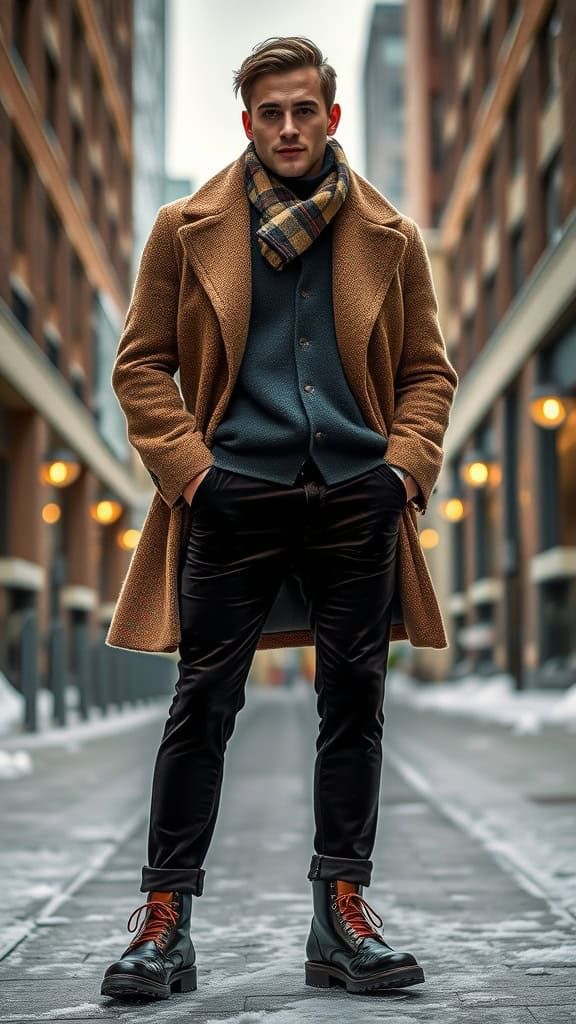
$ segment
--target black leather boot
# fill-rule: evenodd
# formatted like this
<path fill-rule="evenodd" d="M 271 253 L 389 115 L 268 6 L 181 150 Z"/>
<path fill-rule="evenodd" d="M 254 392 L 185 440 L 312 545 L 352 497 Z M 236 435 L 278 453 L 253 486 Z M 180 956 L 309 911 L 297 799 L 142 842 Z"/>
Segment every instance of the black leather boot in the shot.
<path fill-rule="evenodd" d="M 167 999 L 172 992 L 188 992 L 197 989 L 195 951 L 190 936 L 190 925 L 192 894 L 173 892 L 150 892 L 146 903 L 137 908 L 128 919 L 128 931 L 136 931 L 140 915 L 144 910 L 145 918 L 137 934 L 117 962 L 110 965 L 105 973 L 101 988 L 101 994 L 119 998 L 146 997 L 153 999 Z M 133 928 L 130 923 L 136 918 Z"/>
<path fill-rule="evenodd" d="M 306 946 L 305 980 L 307 985 L 323 988 L 342 984 L 348 992 L 355 993 L 379 989 L 399 988 L 424 982 L 424 973 L 412 954 L 392 950 L 375 926 L 382 926 L 382 920 L 361 896 L 362 886 L 354 883 L 320 880 L 312 882 L 314 913 Z"/>

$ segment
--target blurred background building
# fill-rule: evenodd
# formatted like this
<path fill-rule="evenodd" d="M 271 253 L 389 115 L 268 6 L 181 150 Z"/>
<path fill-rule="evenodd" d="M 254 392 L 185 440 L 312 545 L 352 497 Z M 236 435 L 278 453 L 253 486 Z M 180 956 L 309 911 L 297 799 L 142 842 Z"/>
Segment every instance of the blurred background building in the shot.
<path fill-rule="evenodd" d="M 576 681 L 576 344 L 576 136 L 573 129 L 576 98 L 576 5 L 570 0 L 441 0 L 410 0 L 406 5 L 406 210 L 426 229 L 449 355 L 461 378 L 445 448 L 445 465 L 422 537 L 450 628 L 451 648 L 446 653 L 420 652 L 415 660 L 420 674 L 511 673 L 518 686 L 563 686 Z"/>
<path fill-rule="evenodd" d="M 369 30 L 364 72 L 365 116 L 365 177 L 399 209 L 404 209 L 406 198 L 405 143 L 406 118 L 405 97 L 406 46 L 404 8 L 397 3 L 375 3 Z"/>
<path fill-rule="evenodd" d="M 112 366 L 142 246 L 159 206 L 180 187 L 182 195 L 190 191 L 190 182 L 168 182 L 165 172 L 165 5 L 163 0 L 124 0 L 13 0 L 0 4 L 1 133 L 0 194 L 0 619 L 0 669 L 15 686 L 22 687 L 23 627 L 33 619 L 31 637 L 38 647 L 39 682 L 50 680 L 53 657 L 64 667 L 65 681 L 85 685 L 97 681 L 89 655 L 98 654 L 150 495 L 149 480 L 127 443 L 124 419 L 110 385 Z M 143 658 L 118 652 L 123 659 L 117 685 L 121 689 L 133 663 L 145 693 Z M 157 659 L 146 659 L 150 686 L 161 686 L 166 673 Z"/>
<path fill-rule="evenodd" d="M 461 379 L 445 446 L 445 466 L 425 518 L 420 521 L 421 539 L 441 600 L 452 643 L 447 652 L 403 649 L 415 674 L 424 679 L 508 671 L 519 686 L 564 686 L 576 681 L 576 277 L 576 132 L 570 130 L 576 105 L 576 4 L 567 0 L 408 0 L 373 5 L 364 53 L 365 174 L 394 205 L 417 220 L 426 237 L 448 351 Z M 110 385 L 112 365 L 143 246 L 159 206 L 193 190 L 192 181 L 166 175 L 167 70 L 171 3 L 161 0 L 7 0 L 0 7 L 0 672 L 21 688 L 27 635 L 36 644 L 39 683 L 51 687 L 61 664 L 65 681 L 84 691 L 104 674 L 116 692 L 133 673 L 135 693 L 173 682 L 172 662 L 105 650 L 102 642 L 150 496 L 149 477 L 127 443 L 124 420 Z M 293 653 L 259 652 L 252 678 L 280 682 L 296 673 Z M 299 672 L 313 678 L 313 650 L 300 652 Z M 88 646 L 99 668 L 86 668 Z"/>

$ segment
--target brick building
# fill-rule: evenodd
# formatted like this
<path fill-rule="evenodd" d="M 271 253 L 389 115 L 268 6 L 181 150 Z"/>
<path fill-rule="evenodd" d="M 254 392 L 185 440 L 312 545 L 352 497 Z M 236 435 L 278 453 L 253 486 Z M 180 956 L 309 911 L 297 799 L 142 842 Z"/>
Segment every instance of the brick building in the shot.
<path fill-rule="evenodd" d="M 409 212 L 432 231 L 437 289 L 448 350 L 461 380 L 446 441 L 446 460 L 427 526 L 435 525 L 439 540 L 429 558 L 449 622 L 452 643 L 442 668 L 509 671 L 520 685 L 565 685 L 576 680 L 576 277 L 576 63 L 576 5 L 570 0 L 441 0 L 407 0 L 407 155 Z"/>
<path fill-rule="evenodd" d="M 19 613 L 36 608 L 42 633 L 56 617 L 67 626 L 83 621 L 95 633 L 108 622 L 128 560 L 125 531 L 145 497 L 137 485 L 122 417 L 109 384 L 111 365 L 132 285 L 132 0 L 8 0 L 0 5 L 0 622 L 0 668 L 9 675 Z"/>

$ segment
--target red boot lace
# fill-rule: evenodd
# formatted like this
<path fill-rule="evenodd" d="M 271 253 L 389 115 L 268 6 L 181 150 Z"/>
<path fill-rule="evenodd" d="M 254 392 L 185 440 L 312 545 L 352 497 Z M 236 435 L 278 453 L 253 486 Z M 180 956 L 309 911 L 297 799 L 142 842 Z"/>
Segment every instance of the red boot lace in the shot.
<path fill-rule="evenodd" d="M 370 937 L 378 933 L 375 928 L 383 926 L 383 921 L 375 911 L 368 904 L 359 893 L 351 892 L 336 897 L 336 902 L 342 916 L 360 937 Z"/>
<path fill-rule="evenodd" d="M 141 911 L 148 912 L 142 927 L 142 931 L 129 943 L 128 950 L 145 941 L 152 940 L 160 942 L 169 928 L 177 924 L 179 914 L 172 904 L 162 901 L 150 900 L 136 908 L 131 915 L 127 925 L 128 931 L 133 932 L 138 930 Z M 137 920 L 132 928 L 132 921 L 135 916 Z"/>

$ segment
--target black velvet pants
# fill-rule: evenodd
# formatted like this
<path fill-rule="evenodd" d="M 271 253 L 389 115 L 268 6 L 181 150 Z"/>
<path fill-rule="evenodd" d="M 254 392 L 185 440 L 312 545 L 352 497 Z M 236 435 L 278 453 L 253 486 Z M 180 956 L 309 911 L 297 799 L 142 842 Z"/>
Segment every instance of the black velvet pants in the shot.
<path fill-rule="evenodd" d="M 327 486 L 313 464 L 307 460 L 295 485 L 287 486 L 212 466 L 193 496 L 189 537 L 181 568 L 179 593 L 181 625 L 179 677 L 155 763 L 148 843 L 148 865 L 142 868 L 142 890 L 203 892 L 204 862 L 216 822 L 222 784 L 225 747 L 233 732 L 236 715 L 245 703 L 245 684 L 261 630 L 289 566 L 298 576 L 308 607 L 316 647 L 316 689 L 319 726 L 314 777 L 315 838 L 308 879 L 343 879 L 369 886 L 378 811 L 382 753 L 383 707 L 399 522 L 407 500 L 403 482 L 385 462 L 345 482 Z"/>

